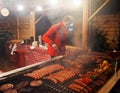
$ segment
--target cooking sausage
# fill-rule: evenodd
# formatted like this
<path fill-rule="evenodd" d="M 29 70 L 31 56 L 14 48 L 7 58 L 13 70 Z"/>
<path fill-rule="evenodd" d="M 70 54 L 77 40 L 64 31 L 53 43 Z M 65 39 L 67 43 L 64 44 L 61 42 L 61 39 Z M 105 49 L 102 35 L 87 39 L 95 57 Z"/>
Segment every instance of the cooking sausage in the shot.
<path fill-rule="evenodd" d="M 4 93 L 17 93 L 17 90 L 15 89 L 10 89 L 3 92 Z"/>
<path fill-rule="evenodd" d="M 97 86 L 100 86 L 100 83 L 96 81 L 93 81 L 91 82 Z"/>
<path fill-rule="evenodd" d="M 11 89 L 15 86 L 12 84 L 11 84 L 7 83 L 9 84 L 4 84 L 0 86 L 0 91 L 4 91 L 10 89 Z"/>
<path fill-rule="evenodd" d="M 34 80 L 30 82 L 30 86 L 32 86 L 36 87 L 42 85 L 43 82 L 40 80 Z"/>
<path fill-rule="evenodd" d="M 101 80 L 94 80 L 96 81 L 103 85 L 105 82 Z"/>
<path fill-rule="evenodd" d="M 78 74 L 79 73 L 75 72 L 76 71 L 70 68 L 67 68 L 59 72 L 56 72 L 56 73 L 49 75 L 51 76 L 47 76 L 47 77 L 43 79 L 48 79 L 52 80 L 56 83 L 58 81 L 62 83 L 69 79 Z"/>
<path fill-rule="evenodd" d="M 56 71 L 64 69 L 64 67 L 63 66 L 58 64 L 54 64 L 54 65 L 47 66 L 43 68 L 36 70 L 35 70 L 31 73 L 24 74 L 24 76 L 26 76 L 36 79 L 42 78 L 44 76 Z"/>
<path fill-rule="evenodd" d="M 66 87 L 68 87 L 68 88 L 77 92 L 80 92 L 81 90 L 72 85 L 70 85 Z"/>
<path fill-rule="evenodd" d="M 21 82 L 15 86 L 15 89 L 20 89 L 27 86 L 29 83 L 29 81 L 23 81 Z"/>
<path fill-rule="evenodd" d="M 92 91 L 92 88 L 88 86 L 79 79 L 74 80 L 74 82 L 78 84 L 79 84 L 84 87 L 85 87 L 90 91 Z"/>

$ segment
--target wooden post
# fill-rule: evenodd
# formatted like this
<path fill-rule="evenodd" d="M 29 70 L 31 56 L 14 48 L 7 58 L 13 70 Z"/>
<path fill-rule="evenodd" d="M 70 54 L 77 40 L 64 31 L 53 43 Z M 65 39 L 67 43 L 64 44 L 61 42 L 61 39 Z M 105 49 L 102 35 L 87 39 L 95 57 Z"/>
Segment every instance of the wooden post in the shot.
<path fill-rule="evenodd" d="M 20 39 L 19 34 L 19 16 L 17 16 L 17 39 Z"/>
<path fill-rule="evenodd" d="M 35 14 L 32 10 L 30 13 L 30 29 L 31 31 L 29 32 L 32 32 L 32 36 L 34 37 L 34 41 L 36 41 L 36 37 L 35 26 Z"/>
<path fill-rule="evenodd" d="M 88 0 L 84 0 L 83 3 L 83 19 L 82 32 L 82 48 L 86 50 L 88 47 L 87 48 L 88 44 Z"/>

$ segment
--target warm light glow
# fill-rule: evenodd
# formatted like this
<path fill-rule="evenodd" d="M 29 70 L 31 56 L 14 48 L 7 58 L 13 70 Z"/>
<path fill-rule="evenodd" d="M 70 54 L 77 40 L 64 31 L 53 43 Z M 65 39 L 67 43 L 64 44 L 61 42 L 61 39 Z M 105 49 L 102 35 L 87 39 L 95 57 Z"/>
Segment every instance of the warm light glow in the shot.
<path fill-rule="evenodd" d="M 6 8 L 2 8 L 1 10 L 1 14 L 4 16 L 8 16 L 9 14 L 9 10 Z"/>
<path fill-rule="evenodd" d="M 80 0 L 73 0 L 73 5 L 74 7 L 78 7 L 81 6 L 82 1 Z"/>
<path fill-rule="evenodd" d="M 40 6 L 38 6 L 34 9 L 37 11 L 42 11 L 44 9 Z"/>
<path fill-rule="evenodd" d="M 17 8 L 19 11 L 23 11 L 24 9 L 23 5 L 18 5 Z"/>
<path fill-rule="evenodd" d="M 82 0 L 70 0 L 72 1 L 63 3 L 65 8 L 69 9 L 76 10 L 80 9 L 82 5 Z"/>
<path fill-rule="evenodd" d="M 59 6 L 58 5 L 58 0 L 49 0 L 49 5 L 53 7 Z"/>

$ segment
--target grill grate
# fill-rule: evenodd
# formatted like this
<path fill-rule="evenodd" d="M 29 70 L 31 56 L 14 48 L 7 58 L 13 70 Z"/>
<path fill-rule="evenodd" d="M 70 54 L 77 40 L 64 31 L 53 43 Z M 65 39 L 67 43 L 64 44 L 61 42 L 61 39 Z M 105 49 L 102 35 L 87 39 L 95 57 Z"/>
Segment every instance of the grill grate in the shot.
<path fill-rule="evenodd" d="M 55 83 L 49 81 L 49 80 L 46 80 L 44 78 L 39 79 L 43 81 L 43 84 L 41 86 L 38 87 L 32 87 L 29 85 L 23 88 L 23 90 L 19 90 L 20 91 L 23 91 L 19 93 L 39 93 L 40 92 L 40 93 L 78 93 L 75 91 L 71 89 L 69 89 L 67 86 L 74 82 L 75 79 L 81 78 L 82 76 L 84 76 L 85 73 L 87 73 L 87 71 L 92 70 L 97 67 L 96 67 L 98 63 L 95 62 L 95 61 L 93 61 L 93 59 L 91 59 L 92 57 L 94 57 L 94 56 L 91 56 L 89 55 L 89 56 L 87 56 L 87 58 L 84 60 L 83 57 L 85 57 L 86 55 L 83 56 L 83 57 L 80 57 L 80 55 L 78 55 L 78 57 L 77 56 L 76 57 L 73 57 L 74 59 L 71 59 L 69 60 L 69 58 L 68 59 L 67 58 L 65 58 L 61 60 L 60 58 L 59 60 L 54 60 L 54 61 L 51 61 L 44 64 L 43 64 L 36 66 L 37 69 L 45 67 L 45 66 L 52 65 L 52 64 L 59 64 L 65 67 L 66 69 L 67 67 L 71 67 L 78 70 L 77 71 L 79 72 L 79 74 L 74 76 L 75 76 L 65 81 L 65 82 L 62 83 L 58 82 L 55 84 Z M 0 80 L 0 86 L 1 84 L 10 83 L 14 84 L 16 86 L 19 83 L 23 81 L 26 81 L 26 80 L 30 82 L 35 79 L 26 76 L 24 76 L 24 74 L 29 73 L 35 70 L 36 70 L 35 67 L 30 69 L 30 70 L 26 70 L 26 72 L 17 75 L 12 77 L 9 77 L 4 80 Z M 96 86 L 95 83 L 92 82 L 90 84 L 87 84 L 87 86 L 91 87 L 94 90 L 91 91 L 91 93 L 96 93 L 97 90 L 99 90 L 99 88 L 103 85 L 101 84 L 101 86 Z M 108 70 L 108 73 L 102 73 L 103 76 L 109 76 L 109 77 L 112 76 L 111 71 Z M 82 93 L 85 93 L 85 90 L 87 90 L 87 87 L 84 87 L 80 92 Z M 98 78 L 97 78 L 98 80 L 102 80 L 102 78 L 99 75 Z M 60 71 L 60 70 L 54 72 L 49 74 L 53 74 Z M 105 81 L 103 79 L 104 83 L 106 82 L 106 80 L 108 80 L 108 78 L 106 77 L 106 80 Z M 90 58 L 92 61 L 86 61 L 89 60 L 89 56 L 90 56 Z M 82 58 L 84 61 L 81 61 L 81 59 L 80 58 Z M 76 65 L 80 65 L 76 67 Z M 95 58 L 94 60 L 96 60 Z M 107 72 L 107 70 L 105 72 Z M 2 93 L 1 91 L 0 93 Z M 95 57 L 98 58 L 98 57 Z M 113 71 L 115 71 L 113 70 Z M 50 75 L 48 74 L 48 75 Z M 72 58 L 72 57 L 71 57 Z M 105 58 L 105 57 L 104 58 Z M 76 68 L 75 67 L 76 67 Z M 64 73 L 65 74 L 65 73 Z"/>

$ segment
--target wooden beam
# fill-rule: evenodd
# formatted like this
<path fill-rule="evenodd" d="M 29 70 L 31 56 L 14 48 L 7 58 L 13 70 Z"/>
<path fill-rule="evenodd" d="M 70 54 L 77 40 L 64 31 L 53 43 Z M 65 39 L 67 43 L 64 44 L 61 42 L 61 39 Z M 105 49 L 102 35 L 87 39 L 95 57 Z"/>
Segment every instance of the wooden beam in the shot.
<path fill-rule="evenodd" d="M 88 0 L 84 0 L 83 5 L 83 18 L 82 31 L 82 48 L 85 50 L 87 50 L 88 46 L 88 8 L 89 10 L 88 5 Z"/>
<path fill-rule="evenodd" d="M 17 16 L 17 39 L 20 39 L 19 34 L 19 16 Z"/>
<path fill-rule="evenodd" d="M 44 15 L 40 16 L 35 22 L 36 25 L 40 20 L 41 20 Z"/>
<path fill-rule="evenodd" d="M 90 21 L 101 9 L 111 0 L 106 0 L 94 13 L 89 17 L 88 21 Z"/>
<path fill-rule="evenodd" d="M 30 29 L 31 31 L 29 32 L 32 32 L 32 36 L 34 37 L 34 41 L 36 41 L 36 37 L 35 24 L 35 14 L 32 10 L 30 13 Z"/>

